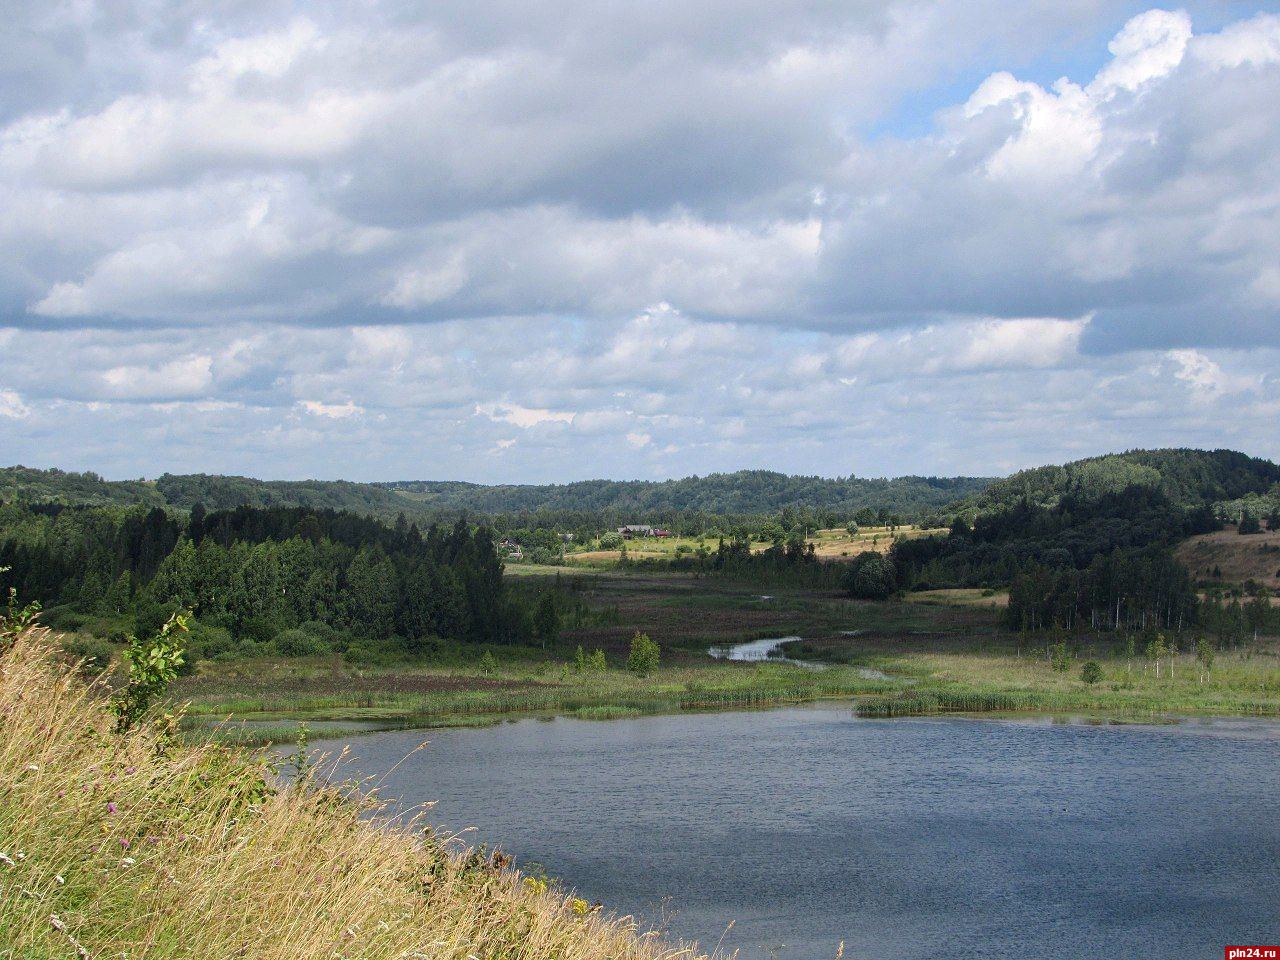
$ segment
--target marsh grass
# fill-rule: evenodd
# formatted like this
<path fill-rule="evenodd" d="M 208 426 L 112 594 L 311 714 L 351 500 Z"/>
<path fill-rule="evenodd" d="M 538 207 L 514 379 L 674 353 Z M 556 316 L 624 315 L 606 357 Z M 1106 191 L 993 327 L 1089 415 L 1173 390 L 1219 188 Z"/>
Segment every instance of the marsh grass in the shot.
<path fill-rule="evenodd" d="M 120 736 L 103 708 L 103 695 L 57 658 L 46 631 L 25 633 L 0 659 L 0 956 L 8 960 L 65 960 L 69 958 L 247 960 L 653 960 L 697 955 L 637 931 L 631 922 L 591 911 L 539 880 L 532 884 L 496 860 L 424 832 L 420 820 L 379 821 L 377 802 L 356 785 L 276 788 L 270 770 L 252 753 L 216 745 L 179 745 L 164 737 L 153 721 Z"/>
<path fill-rule="evenodd" d="M 1101 678 L 1091 685 L 1080 679 L 1079 670 L 1054 671 L 1045 653 L 1037 649 L 1011 650 L 927 651 L 866 653 L 861 661 L 912 680 L 909 689 L 861 699 L 856 707 L 859 716 L 884 717 L 949 713 L 1082 713 L 1118 716 L 1209 715 L 1280 716 L 1280 658 L 1273 639 L 1265 641 L 1257 647 L 1220 654 L 1208 676 L 1198 669 L 1194 657 L 1186 654 L 1165 662 L 1160 676 L 1149 661 L 1109 653 L 1106 647 L 1090 647 L 1079 655 L 1099 658 Z"/>
<path fill-rule="evenodd" d="M 646 678 L 616 669 L 579 674 L 567 671 L 563 682 L 549 682 L 521 668 L 501 664 L 495 677 L 512 685 L 481 689 L 453 689 L 422 693 L 391 691 L 343 691 L 339 685 L 307 691 L 287 690 L 237 693 L 233 690 L 202 693 L 190 701 L 189 713 L 194 720 L 207 722 L 227 718 L 258 721 L 316 720 L 427 727 L 483 724 L 520 716 L 599 715 L 611 711 L 622 717 L 693 710 L 740 709 L 887 692 L 897 683 L 863 678 L 856 669 L 808 670 L 785 664 L 761 663 L 660 669 Z"/>

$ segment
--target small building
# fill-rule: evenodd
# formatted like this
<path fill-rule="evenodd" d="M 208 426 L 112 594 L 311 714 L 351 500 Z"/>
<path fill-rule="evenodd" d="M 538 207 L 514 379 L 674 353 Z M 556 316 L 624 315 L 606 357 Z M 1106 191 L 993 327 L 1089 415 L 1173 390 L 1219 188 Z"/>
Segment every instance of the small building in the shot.
<path fill-rule="evenodd" d="M 656 529 L 652 531 L 652 536 L 659 538 L 668 538 L 674 535 L 671 531 L 663 529 Z"/>
<path fill-rule="evenodd" d="M 632 524 L 617 528 L 617 532 L 622 535 L 625 539 L 630 539 L 636 537 L 648 537 L 653 535 L 654 527 L 647 525 Z"/>

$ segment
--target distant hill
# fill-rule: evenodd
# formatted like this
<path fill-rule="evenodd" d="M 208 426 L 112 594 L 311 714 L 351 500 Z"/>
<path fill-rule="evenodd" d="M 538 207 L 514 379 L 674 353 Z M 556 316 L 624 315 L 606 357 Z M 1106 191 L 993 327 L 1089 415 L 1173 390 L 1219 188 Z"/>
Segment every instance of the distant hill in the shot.
<path fill-rule="evenodd" d="M 186 510 L 200 502 L 209 510 L 240 506 L 333 508 L 389 518 L 401 512 L 413 516 L 516 513 L 603 514 L 640 518 L 690 512 L 739 515 L 775 514 L 786 507 L 819 509 L 844 516 L 868 507 L 911 517 L 981 493 L 992 481 L 988 478 L 903 477 L 894 479 L 826 478 L 754 470 L 667 481 L 625 481 L 593 480 L 566 484 L 490 486 L 452 481 L 409 481 L 375 484 L 340 481 L 267 481 L 238 476 L 165 474 L 154 481 L 105 481 L 96 474 L 14 467 L 0 469 L 0 501 L 53 502 L 70 504 L 166 506 Z"/>
<path fill-rule="evenodd" d="M 965 506 L 980 515 L 1015 509 L 1055 510 L 1065 501 L 1088 504 L 1135 487 L 1160 493 L 1170 504 L 1182 508 L 1212 506 L 1264 494 L 1280 481 L 1280 465 L 1230 450 L 1170 449 L 1136 450 L 1021 471 L 991 484 Z"/>
<path fill-rule="evenodd" d="M 332 508 L 387 518 L 403 512 L 412 517 L 538 513 L 657 520 L 690 513 L 743 516 L 774 515 L 786 508 L 807 508 L 844 517 L 866 508 L 887 510 L 907 518 L 926 516 L 948 519 L 958 511 L 975 517 L 1017 510 L 1054 511 L 1064 502 L 1078 505 L 1136 488 L 1151 490 L 1176 507 L 1226 506 L 1265 495 L 1280 482 L 1280 465 L 1228 450 L 1137 450 L 1022 471 L 1004 479 L 966 477 L 828 478 L 749 470 L 664 481 L 591 480 L 564 484 L 486 485 L 452 481 L 404 481 L 372 484 L 343 481 L 274 481 L 235 476 L 165 474 L 153 481 L 106 481 L 96 474 L 16 467 L 0 468 L 0 501 L 52 502 L 89 505 L 154 506 L 188 509 L 200 502 L 210 511 L 238 506 Z"/>
<path fill-rule="evenodd" d="M 244 477 L 200 474 L 186 475 L 164 474 L 154 482 L 168 505 L 187 510 L 199 502 L 209 509 L 231 509 L 237 506 L 331 508 L 373 515 L 394 515 L 399 512 L 413 512 L 413 504 L 392 490 L 377 485 L 344 481 L 267 481 Z"/>
<path fill-rule="evenodd" d="M 439 510 L 463 510 L 482 513 L 507 513 L 553 511 L 595 511 L 632 512 L 638 515 L 675 511 L 741 515 L 774 514 L 786 507 L 809 507 L 848 515 L 866 507 L 886 509 L 904 515 L 913 515 L 983 491 L 992 481 L 988 478 L 947 478 L 910 476 L 891 479 L 799 477 L 765 470 L 746 470 L 665 481 L 624 481 L 594 480 L 552 485 L 483 485 L 429 481 L 408 481 L 385 484 L 387 488 Z"/>
<path fill-rule="evenodd" d="M 92 472 L 77 473 L 54 469 L 38 469 L 21 466 L 0 468 L 0 502 L 59 503 L 92 506 L 164 506 L 166 502 L 164 496 L 153 483 L 142 481 L 107 481 Z"/>
<path fill-rule="evenodd" d="M 1185 570 L 1173 562 L 1172 547 L 1186 539 L 1217 530 L 1224 505 L 1267 492 L 1280 480 L 1280 465 L 1229 450 L 1162 449 L 1133 451 L 1022 471 L 992 484 L 977 496 L 953 506 L 954 515 L 963 518 L 949 537 L 898 541 L 892 551 L 900 583 L 934 587 L 1008 584 L 1022 576 L 1023 598 L 1037 596 L 1035 622 L 1053 622 L 1055 602 L 1078 614 L 1076 591 L 1113 595 L 1113 601 L 1141 588 L 1149 590 L 1145 602 L 1158 603 L 1162 591 L 1187 599 L 1189 590 Z M 1088 584 L 1060 572 L 1092 570 Z M 1161 616 L 1167 619 L 1179 610 L 1177 604 L 1165 603 Z M 1098 560 L 1111 565 L 1105 570 L 1092 568 Z M 1036 567 L 1058 572 L 1051 575 L 1036 573 Z M 1209 561 L 1192 559 L 1200 567 Z"/>

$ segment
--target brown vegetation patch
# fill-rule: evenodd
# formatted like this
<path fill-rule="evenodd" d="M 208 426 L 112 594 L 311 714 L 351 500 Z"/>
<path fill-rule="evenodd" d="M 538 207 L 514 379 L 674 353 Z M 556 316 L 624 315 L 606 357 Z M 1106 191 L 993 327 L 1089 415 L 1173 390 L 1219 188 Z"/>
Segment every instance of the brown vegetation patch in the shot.
<path fill-rule="evenodd" d="M 1280 530 L 1240 536 L 1233 527 L 1224 530 L 1196 536 L 1185 541 L 1176 548 L 1176 556 L 1190 571 L 1193 577 L 1204 580 L 1217 579 L 1229 583 L 1243 583 L 1251 579 L 1274 588 L 1280 586 Z M 1214 568 L 1220 569 L 1220 577 L 1213 577 Z"/>

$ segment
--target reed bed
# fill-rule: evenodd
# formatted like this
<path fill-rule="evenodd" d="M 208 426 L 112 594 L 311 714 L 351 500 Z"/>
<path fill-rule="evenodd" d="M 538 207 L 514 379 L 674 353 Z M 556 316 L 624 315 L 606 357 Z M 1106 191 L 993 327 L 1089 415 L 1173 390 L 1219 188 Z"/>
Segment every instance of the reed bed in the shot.
<path fill-rule="evenodd" d="M 279 788 L 263 757 L 219 745 L 178 745 L 156 722 L 119 736 L 102 707 L 102 691 L 56 660 L 46 631 L 29 631 L 0 656 L 0 958 L 7 960 L 119 960 L 283 960 L 695 960 L 694 948 L 672 945 L 510 869 L 503 860 L 472 852 L 423 830 L 420 820 L 380 821 L 375 798 L 356 785 Z"/>
<path fill-rule="evenodd" d="M 677 712 L 687 710 L 749 708 L 876 693 L 897 688 L 897 682 L 861 678 L 854 671 L 837 669 L 821 673 L 773 664 L 763 666 L 763 676 L 740 673 L 751 681 L 734 686 L 704 688 L 699 682 L 680 684 L 662 676 L 643 681 L 617 671 L 591 677 L 592 684 L 543 685 L 526 689 L 464 690 L 422 694 L 372 693 L 233 697 L 192 704 L 192 715 L 205 718 L 275 716 L 339 720 L 383 720 L 409 726 L 430 726 L 473 718 L 477 721 L 499 717 L 539 715 L 578 715 L 585 711 L 620 710 L 632 715 Z M 717 675 L 720 679 L 737 681 L 734 670 L 722 670 Z"/>
<path fill-rule="evenodd" d="M 854 712 L 858 717 L 881 718 L 951 714 L 1016 713 L 1081 713 L 1143 717 L 1155 717 L 1179 714 L 1224 714 L 1250 716 L 1280 716 L 1280 701 L 1236 698 L 1220 702 L 1207 697 L 1191 702 L 1180 690 L 1164 695 L 1158 693 L 1120 694 L 1112 691 L 1083 689 L 1076 691 L 1042 690 L 1004 691 L 925 689 L 858 699 Z"/>

